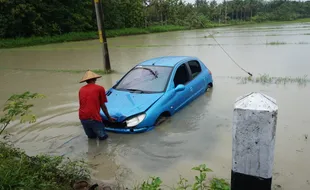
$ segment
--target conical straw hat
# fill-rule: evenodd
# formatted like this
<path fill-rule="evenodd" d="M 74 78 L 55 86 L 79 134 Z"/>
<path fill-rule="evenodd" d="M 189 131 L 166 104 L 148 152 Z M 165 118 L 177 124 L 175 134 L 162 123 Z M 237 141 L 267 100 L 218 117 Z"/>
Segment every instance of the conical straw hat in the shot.
<path fill-rule="evenodd" d="M 80 82 L 81 83 L 86 81 L 90 79 L 100 78 L 103 77 L 89 70 L 84 74 L 84 75 Z"/>

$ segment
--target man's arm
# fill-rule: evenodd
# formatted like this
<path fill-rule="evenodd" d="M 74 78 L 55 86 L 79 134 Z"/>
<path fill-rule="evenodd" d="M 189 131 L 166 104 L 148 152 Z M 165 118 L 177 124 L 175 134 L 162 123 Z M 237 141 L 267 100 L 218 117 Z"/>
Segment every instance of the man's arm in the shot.
<path fill-rule="evenodd" d="M 114 120 L 115 119 L 111 118 L 108 112 L 108 110 L 105 104 L 107 102 L 106 93 L 105 95 L 105 90 L 102 86 L 102 88 L 100 92 L 100 106 L 102 110 L 108 119 L 109 121 L 113 122 Z"/>
<path fill-rule="evenodd" d="M 104 102 L 101 106 L 101 108 L 104 113 L 108 119 L 109 121 L 113 121 L 113 120 L 110 116 L 108 112 L 108 110 Z"/>

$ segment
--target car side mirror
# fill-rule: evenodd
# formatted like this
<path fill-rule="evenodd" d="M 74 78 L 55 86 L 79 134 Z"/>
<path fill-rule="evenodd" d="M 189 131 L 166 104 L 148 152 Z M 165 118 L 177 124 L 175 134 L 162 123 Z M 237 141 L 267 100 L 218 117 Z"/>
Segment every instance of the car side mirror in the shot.
<path fill-rule="evenodd" d="M 182 91 L 186 88 L 185 87 L 183 84 L 179 84 L 175 89 L 177 92 Z"/>

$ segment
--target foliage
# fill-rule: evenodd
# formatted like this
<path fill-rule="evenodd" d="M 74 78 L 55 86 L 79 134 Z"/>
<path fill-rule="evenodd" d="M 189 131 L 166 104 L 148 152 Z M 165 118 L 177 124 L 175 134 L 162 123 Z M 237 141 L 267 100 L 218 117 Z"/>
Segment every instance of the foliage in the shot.
<path fill-rule="evenodd" d="M 144 181 L 139 189 L 144 190 L 160 190 L 160 187 L 162 183 L 161 179 L 158 177 L 151 177 L 146 181 Z"/>
<path fill-rule="evenodd" d="M 15 117 L 20 117 L 20 122 L 23 123 L 28 122 L 33 124 L 36 120 L 36 116 L 32 114 L 31 109 L 34 105 L 27 102 L 32 99 L 42 98 L 45 96 L 37 93 L 24 92 L 26 93 L 12 95 L 7 101 L 4 107 L 3 112 L 6 112 L 2 118 L 0 118 L 0 122 L 2 125 L 0 132 L 1 135 L 3 131 L 4 131 L 11 121 L 15 120 L 17 118 Z"/>
<path fill-rule="evenodd" d="M 79 0 L 75 1 L 67 0 L 55 0 L 51 1 L 33 0 L 0 0 L 0 37 L 21 37 L 40 36 L 60 34 L 76 31 L 77 32 L 95 30 L 96 23 L 92 24 L 94 19 L 92 17 L 92 2 L 90 1 Z"/>
<path fill-rule="evenodd" d="M 186 3 L 182 0 L 103 0 L 105 27 L 106 29 L 147 28 L 151 26 L 159 25 L 163 26 L 170 25 L 174 25 L 183 26 L 187 28 L 197 28 L 212 27 L 215 23 L 219 24 L 223 23 L 227 24 L 232 23 L 237 23 L 241 21 L 253 21 L 257 22 L 272 21 L 294 20 L 300 18 L 310 18 L 310 1 L 297 1 L 275 0 L 270 1 L 262 0 L 239 0 L 225 1 L 218 3 L 214 0 L 196 0 L 194 4 Z M 97 30 L 96 17 L 94 9 L 94 1 L 76 0 L 55 0 L 51 1 L 33 0 L 0 0 L 0 38 L 15 38 L 39 36 L 50 36 L 61 35 L 74 32 L 93 32 Z"/>
<path fill-rule="evenodd" d="M 48 189 L 63 190 L 70 189 L 71 184 L 77 180 L 89 180 L 89 171 L 83 161 L 74 161 L 57 156 L 55 157 L 44 155 L 40 155 L 31 157 L 27 155 L 22 151 L 7 144 L 0 143 L 0 189 L 19 189 L 30 190 L 35 189 L 39 190 Z"/>
<path fill-rule="evenodd" d="M 83 161 L 73 161 L 60 156 L 56 156 L 54 157 L 46 155 L 29 156 L 23 151 L 5 143 L 0 142 L 0 189 L 22 189 L 26 190 L 35 189 L 49 189 L 62 190 L 69 189 L 72 183 L 79 179 L 89 180 L 89 171 Z M 9 123 L 18 117 L 20 117 L 20 122 L 23 123 L 27 122 L 32 123 L 36 122 L 36 116 L 31 113 L 31 109 L 34 105 L 28 102 L 34 99 L 46 97 L 44 95 L 36 93 L 31 93 L 27 91 L 21 94 L 14 94 L 8 99 L 4 107 L 3 111 L 6 112 L 0 120 L 1 124 L 3 124 L 0 134 L 3 132 Z"/>
<path fill-rule="evenodd" d="M 193 190 L 205 189 L 206 185 L 204 183 L 206 179 L 206 173 L 208 172 L 212 172 L 212 170 L 208 168 L 207 168 L 205 164 L 201 164 L 203 165 L 200 165 L 196 167 L 192 168 L 192 169 L 200 172 L 200 175 L 199 176 L 195 176 L 195 183 L 193 185 Z"/>
<path fill-rule="evenodd" d="M 199 172 L 199 176 L 195 176 L 194 184 L 189 184 L 187 179 L 186 179 L 181 176 L 179 177 L 179 181 L 176 186 L 170 189 L 179 190 L 230 190 L 230 185 L 223 179 L 216 178 L 212 178 L 208 183 L 207 178 L 207 173 L 212 171 L 211 169 L 207 168 L 205 164 L 200 165 L 192 168 L 192 170 L 197 171 Z M 150 178 L 142 183 L 143 184 L 138 187 L 134 189 L 151 190 L 160 190 L 163 185 L 162 184 L 162 180 L 158 177 L 150 177 Z"/>
<path fill-rule="evenodd" d="M 230 190 L 230 185 L 223 179 L 213 178 L 211 181 L 210 189 L 213 190 Z"/>
<path fill-rule="evenodd" d="M 192 185 L 188 184 L 188 180 L 184 178 L 182 176 L 178 177 L 180 178 L 178 184 L 177 182 L 177 187 L 173 189 L 178 190 L 186 190 L 190 188 L 191 186 Z"/>

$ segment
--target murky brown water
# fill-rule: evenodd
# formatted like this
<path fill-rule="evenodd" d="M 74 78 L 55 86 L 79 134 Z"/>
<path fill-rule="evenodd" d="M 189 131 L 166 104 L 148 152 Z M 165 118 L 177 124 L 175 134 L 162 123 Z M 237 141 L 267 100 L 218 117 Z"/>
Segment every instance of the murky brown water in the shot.
<path fill-rule="evenodd" d="M 224 53 L 208 35 L 207 30 L 195 30 L 114 38 L 108 40 L 112 67 L 117 73 L 105 76 L 97 82 L 107 89 L 129 69 L 139 62 L 153 57 L 167 55 L 187 55 L 200 57 L 213 72 L 215 83 L 214 89 L 199 98 L 155 130 L 142 134 L 130 135 L 110 133 L 110 138 L 105 142 L 88 141 L 79 122 L 77 113 L 78 105 L 77 93 L 81 86 L 78 82 L 83 74 L 76 74 L 57 72 L 34 71 L 33 69 L 50 70 L 77 69 L 96 69 L 102 67 L 101 48 L 97 40 L 80 42 L 56 44 L 7 50 L 0 50 L 0 78 L 1 82 L 0 101 L 1 106 L 12 93 L 20 93 L 27 90 L 47 95 L 46 99 L 36 101 L 34 111 L 38 118 L 38 123 L 26 127 L 14 122 L 8 131 L 16 135 L 13 139 L 19 147 L 23 148 L 30 154 L 47 153 L 87 159 L 93 165 L 95 178 L 106 180 L 113 180 L 115 176 L 129 185 L 153 175 L 160 176 L 168 186 L 176 183 L 180 174 L 187 178 L 192 178 L 194 173 L 189 170 L 194 166 L 204 162 L 215 171 L 213 175 L 229 179 L 231 166 L 231 125 L 233 105 L 237 97 L 252 91 L 259 91 L 276 98 L 279 106 L 279 114 L 277 130 L 274 175 L 274 183 L 281 185 L 285 189 L 310 189 L 310 150 L 309 141 L 304 136 L 310 133 L 309 107 L 310 85 L 302 87 L 296 84 L 280 85 L 264 85 L 256 83 L 240 84 L 237 80 L 227 78 L 231 76 L 246 76 Z M 290 76 L 299 77 L 310 73 L 310 34 L 310 23 L 306 24 L 278 25 L 221 28 L 210 30 L 235 60 L 255 75 L 267 73 L 271 76 Z M 286 45 L 266 45 L 266 42 L 286 42 Z"/>

